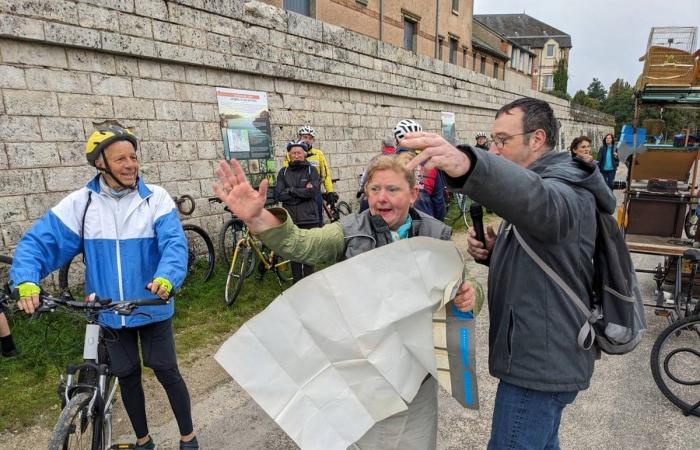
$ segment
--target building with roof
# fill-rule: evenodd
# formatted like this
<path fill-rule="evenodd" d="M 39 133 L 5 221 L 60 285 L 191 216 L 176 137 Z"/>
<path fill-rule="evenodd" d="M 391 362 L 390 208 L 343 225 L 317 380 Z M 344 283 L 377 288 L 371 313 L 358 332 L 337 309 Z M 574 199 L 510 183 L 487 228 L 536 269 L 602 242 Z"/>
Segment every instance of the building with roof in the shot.
<path fill-rule="evenodd" d="M 532 88 L 542 91 L 550 91 L 554 89 L 553 75 L 559 60 L 563 58 L 568 64 L 569 52 L 572 47 L 571 36 L 564 32 L 526 14 L 492 14 L 474 15 L 474 23 L 478 22 L 504 36 L 514 44 L 511 49 L 509 65 L 511 69 L 525 73 L 529 70 L 532 76 Z"/>
<path fill-rule="evenodd" d="M 475 19 L 472 25 L 472 69 L 479 72 L 507 82 L 518 87 L 533 89 L 536 81 L 532 75 L 532 68 L 535 54 Z M 515 55 L 519 58 L 516 64 L 511 64 L 511 55 Z"/>

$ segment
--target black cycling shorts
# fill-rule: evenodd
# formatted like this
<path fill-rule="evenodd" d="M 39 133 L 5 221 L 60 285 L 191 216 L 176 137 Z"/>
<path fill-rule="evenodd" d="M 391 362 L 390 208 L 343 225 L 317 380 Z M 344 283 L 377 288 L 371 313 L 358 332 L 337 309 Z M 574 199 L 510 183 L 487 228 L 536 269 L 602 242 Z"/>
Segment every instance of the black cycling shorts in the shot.
<path fill-rule="evenodd" d="M 140 341 L 144 365 L 153 369 L 169 369 L 177 366 L 175 347 L 171 318 L 163 321 L 132 328 L 109 329 L 104 331 L 110 360 L 110 366 L 113 373 L 118 377 L 123 377 L 134 373 L 140 368 L 141 362 L 139 355 L 138 341 Z"/>

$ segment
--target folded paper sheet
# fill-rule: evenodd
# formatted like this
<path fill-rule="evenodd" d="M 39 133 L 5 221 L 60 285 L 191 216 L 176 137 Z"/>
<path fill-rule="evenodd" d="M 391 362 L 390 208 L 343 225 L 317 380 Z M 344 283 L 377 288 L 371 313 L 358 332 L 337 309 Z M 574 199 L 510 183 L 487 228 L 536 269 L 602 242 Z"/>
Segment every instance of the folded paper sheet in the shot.
<path fill-rule="evenodd" d="M 470 314 L 460 314 L 449 301 L 462 279 L 463 259 L 452 242 L 420 237 L 397 242 L 354 257 L 307 277 L 285 291 L 262 312 L 247 322 L 221 346 L 215 358 L 227 371 L 303 450 L 343 450 L 364 435 L 376 422 L 406 409 L 406 403 L 413 399 L 427 373 L 431 373 L 465 406 L 476 407 L 476 385 L 473 355 L 473 320 Z M 432 323 L 435 311 L 435 331 Z"/>

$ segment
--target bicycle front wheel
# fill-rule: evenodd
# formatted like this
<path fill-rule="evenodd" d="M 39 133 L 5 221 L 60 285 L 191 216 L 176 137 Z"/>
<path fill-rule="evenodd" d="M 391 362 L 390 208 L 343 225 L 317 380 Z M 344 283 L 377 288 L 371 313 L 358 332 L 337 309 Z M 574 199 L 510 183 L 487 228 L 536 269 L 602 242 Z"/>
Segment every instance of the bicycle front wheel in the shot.
<path fill-rule="evenodd" d="M 89 405 L 92 398 L 92 392 L 79 392 L 71 398 L 62 411 L 52 432 L 48 448 L 50 450 L 81 450 L 86 449 L 103 450 L 103 429 L 102 416 L 95 409 L 89 414 Z"/>
<path fill-rule="evenodd" d="M 336 207 L 339 213 L 340 217 L 346 216 L 350 214 L 351 214 L 352 210 L 349 204 L 345 201 L 340 201 L 338 202 Z"/>
<path fill-rule="evenodd" d="M 280 281 L 284 283 L 292 283 L 293 279 L 290 261 L 284 259 L 278 255 L 273 254 L 272 258 L 273 270 Z"/>
<path fill-rule="evenodd" d="M 248 267 L 250 260 L 250 253 L 254 251 L 244 242 L 238 244 L 236 251 L 234 253 L 227 277 L 225 288 L 225 297 L 224 297 L 226 305 L 231 306 L 235 301 L 241 290 L 243 284 L 247 275 Z"/>
<path fill-rule="evenodd" d="M 700 416 L 700 352 L 700 316 L 696 315 L 671 323 L 658 337 L 652 350 L 650 360 L 653 378 L 662 393 L 675 405 L 683 411 L 685 415 L 691 415 Z"/>
<path fill-rule="evenodd" d="M 215 263 L 215 253 L 213 244 L 210 237 L 203 228 L 193 224 L 186 224 L 183 227 L 188 243 L 188 270 L 187 275 L 190 280 L 207 281 L 212 277 Z"/>
<path fill-rule="evenodd" d="M 70 297 L 82 299 L 84 295 L 89 293 L 85 292 L 85 281 L 86 267 L 84 263 L 84 256 L 81 254 L 75 257 L 60 268 L 58 277 L 59 287 L 63 295 L 70 295 Z"/>
<path fill-rule="evenodd" d="M 230 268 L 232 258 L 237 242 L 243 238 L 245 225 L 238 219 L 232 218 L 225 222 L 221 229 L 219 237 L 219 248 L 222 259 L 222 263 L 228 268 Z M 256 256 L 255 252 L 249 252 L 249 262 L 247 268 L 246 277 L 249 277 L 252 273 L 254 269 Z"/>

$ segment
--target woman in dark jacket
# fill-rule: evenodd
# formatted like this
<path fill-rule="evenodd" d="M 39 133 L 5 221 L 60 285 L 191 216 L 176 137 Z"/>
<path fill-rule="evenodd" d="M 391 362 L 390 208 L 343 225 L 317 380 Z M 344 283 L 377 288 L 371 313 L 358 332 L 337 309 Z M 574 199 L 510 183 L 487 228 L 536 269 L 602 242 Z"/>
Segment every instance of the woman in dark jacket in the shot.
<path fill-rule="evenodd" d="M 288 212 L 294 224 L 301 228 L 307 229 L 316 227 L 320 221 L 315 199 L 320 191 L 320 177 L 317 170 L 306 159 L 308 148 L 307 144 L 303 142 L 290 142 L 287 146 L 290 162 L 288 167 L 282 168 L 278 174 L 275 189 L 275 198 Z M 297 262 L 291 262 L 293 279 L 295 283 L 304 277 L 314 273 L 314 266 Z"/>
<path fill-rule="evenodd" d="M 613 134 L 609 133 L 603 138 L 603 144 L 600 148 L 597 156 L 598 166 L 604 178 L 606 183 L 611 190 L 613 189 L 614 180 L 616 171 L 619 164 L 619 159 L 618 154 L 615 148 L 615 143 Z"/>

